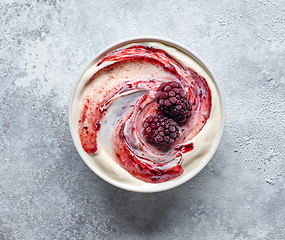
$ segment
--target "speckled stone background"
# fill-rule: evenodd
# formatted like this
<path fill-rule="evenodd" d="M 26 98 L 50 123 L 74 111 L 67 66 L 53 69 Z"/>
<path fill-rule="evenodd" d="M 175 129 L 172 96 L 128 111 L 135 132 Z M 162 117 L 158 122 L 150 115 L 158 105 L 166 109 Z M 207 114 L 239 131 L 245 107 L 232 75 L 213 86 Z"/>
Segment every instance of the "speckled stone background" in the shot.
<path fill-rule="evenodd" d="M 285 125 L 285 0 L 266 0 L 252 1 L 166 0 L 162 1 L 142 0 L 95 1 L 91 0 L 1 0 L 0 7 L 0 227 L 0 239 L 125 239 L 129 240 L 138 239 L 281 239 L 285 239 L 285 193 L 284 189 Z M 193 49 L 209 64 L 217 76 L 224 92 L 226 101 L 227 119 L 224 135 L 218 150 L 208 165 L 195 178 L 179 187 L 162 193 L 144 194 L 129 192 L 114 187 L 97 177 L 82 161 L 73 144 L 69 131 L 67 110 L 70 93 L 76 78 L 92 57 L 102 49 L 117 41 L 139 35 L 163 36 L 179 42 Z"/>

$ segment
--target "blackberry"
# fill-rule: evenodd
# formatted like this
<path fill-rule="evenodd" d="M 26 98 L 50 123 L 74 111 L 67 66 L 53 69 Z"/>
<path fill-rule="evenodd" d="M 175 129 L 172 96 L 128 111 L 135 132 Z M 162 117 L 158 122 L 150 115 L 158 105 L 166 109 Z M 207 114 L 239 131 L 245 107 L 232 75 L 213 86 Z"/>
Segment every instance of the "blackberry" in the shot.
<path fill-rule="evenodd" d="M 169 82 L 165 82 L 160 85 L 157 89 L 156 98 L 157 103 L 158 101 L 159 108 L 163 113 L 166 116 L 173 119 L 178 123 L 183 122 L 188 118 L 191 116 L 191 112 L 192 108 L 190 103 L 187 97 L 185 92 L 180 83 L 173 81 Z"/>
<path fill-rule="evenodd" d="M 166 145 L 174 143 L 175 140 L 180 136 L 179 127 L 177 123 L 173 120 L 167 117 L 159 115 L 155 115 L 151 116 L 148 116 L 145 120 L 143 126 L 143 134 L 149 142 L 159 144 Z"/>

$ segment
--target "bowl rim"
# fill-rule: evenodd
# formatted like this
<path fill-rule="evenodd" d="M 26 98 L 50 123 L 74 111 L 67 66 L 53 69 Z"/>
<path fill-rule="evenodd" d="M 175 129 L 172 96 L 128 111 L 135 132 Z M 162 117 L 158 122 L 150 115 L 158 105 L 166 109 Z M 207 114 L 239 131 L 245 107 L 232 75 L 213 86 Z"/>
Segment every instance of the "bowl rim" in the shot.
<path fill-rule="evenodd" d="M 122 189 L 134 192 L 147 193 L 155 192 L 159 192 L 171 189 L 180 186 L 194 177 L 207 165 L 212 158 L 216 152 L 221 142 L 225 126 L 226 116 L 226 110 L 224 94 L 216 76 L 209 66 L 198 54 L 188 47 L 180 43 L 170 39 L 162 37 L 152 36 L 136 36 L 138 37 L 127 38 L 116 42 L 106 47 L 95 55 L 88 63 L 80 73 L 77 78 L 73 85 L 69 100 L 68 112 L 69 124 L 69 128 L 72 139 L 77 151 L 81 158 L 90 169 L 99 177 L 112 185 Z M 128 44 L 135 43 L 139 43 L 142 42 L 158 42 L 175 48 L 181 51 L 195 60 L 209 75 L 212 79 L 217 89 L 218 95 L 220 99 L 221 111 L 221 125 L 218 134 L 211 152 L 209 153 L 209 157 L 202 161 L 202 163 L 186 177 L 182 178 L 177 181 L 172 182 L 170 181 L 165 185 L 160 183 L 156 184 L 154 182 L 153 187 L 145 189 L 141 189 L 137 186 L 125 184 L 111 179 L 96 168 L 84 157 L 83 151 L 84 151 L 81 147 L 76 144 L 75 138 L 75 134 L 73 130 L 72 115 L 72 109 L 73 101 L 77 87 L 82 76 L 88 70 L 90 66 L 104 55 L 114 50 L 124 46 Z"/>

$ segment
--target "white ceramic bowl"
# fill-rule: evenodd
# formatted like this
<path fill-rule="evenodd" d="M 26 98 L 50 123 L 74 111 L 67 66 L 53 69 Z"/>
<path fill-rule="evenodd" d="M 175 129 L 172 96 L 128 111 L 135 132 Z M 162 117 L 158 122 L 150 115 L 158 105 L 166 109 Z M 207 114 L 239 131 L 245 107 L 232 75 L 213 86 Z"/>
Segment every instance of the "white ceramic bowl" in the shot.
<path fill-rule="evenodd" d="M 70 97 L 69 106 L 69 122 L 71 135 L 78 153 L 89 168 L 101 178 L 113 185 L 126 190 L 138 192 L 157 192 L 167 190 L 178 186 L 188 181 L 201 171 L 207 164 L 215 153 L 221 140 L 225 124 L 225 100 L 220 86 L 215 75 L 206 63 L 195 52 L 179 43 L 171 40 L 159 37 L 135 37 L 118 42 L 108 47 L 97 54 L 84 69 L 77 79 L 75 83 Z M 82 76 L 89 68 L 106 54 L 116 49 L 132 43 L 141 43 L 143 42 L 158 42 L 177 49 L 187 55 L 199 64 L 202 69 L 208 74 L 214 84 L 218 94 L 220 111 L 219 115 L 218 130 L 215 139 L 211 144 L 211 147 L 206 155 L 192 166 L 191 170 L 175 179 L 162 183 L 144 183 L 140 184 L 141 181 L 135 179 L 135 181 L 119 181 L 110 175 L 108 171 L 104 171 L 104 168 L 99 167 L 88 155 L 81 146 L 77 130 L 77 123 L 74 119 L 73 104 L 77 89 Z M 129 174 L 125 170 L 121 170 L 121 174 Z"/>

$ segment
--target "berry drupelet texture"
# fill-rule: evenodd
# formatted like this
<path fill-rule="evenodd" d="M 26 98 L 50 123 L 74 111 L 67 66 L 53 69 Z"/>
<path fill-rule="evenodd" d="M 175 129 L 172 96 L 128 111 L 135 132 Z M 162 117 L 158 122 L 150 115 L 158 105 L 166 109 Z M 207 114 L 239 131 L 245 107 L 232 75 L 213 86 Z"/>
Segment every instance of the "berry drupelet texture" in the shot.
<path fill-rule="evenodd" d="M 173 120 L 167 117 L 159 115 L 154 115 L 146 118 L 144 122 L 143 129 L 143 133 L 146 138 L 149 142 L 158 144 L 167 145 L 174 143 L 175 140 L 180 136 L 178 124 Z"/>
<path fill-rule="evenodd" d="M 156 98 L 157 103 L 158 101 L 159 108 L 165 116 L 166 116 L 174 120 L 179 123 L 184 121 L 191 116 L 191 112 L 192 108 L 190 103 L 185 92 L 180 83 L 173 81 L 169 82 L 165 82 L 160 85 L 157 89 Z"/>

